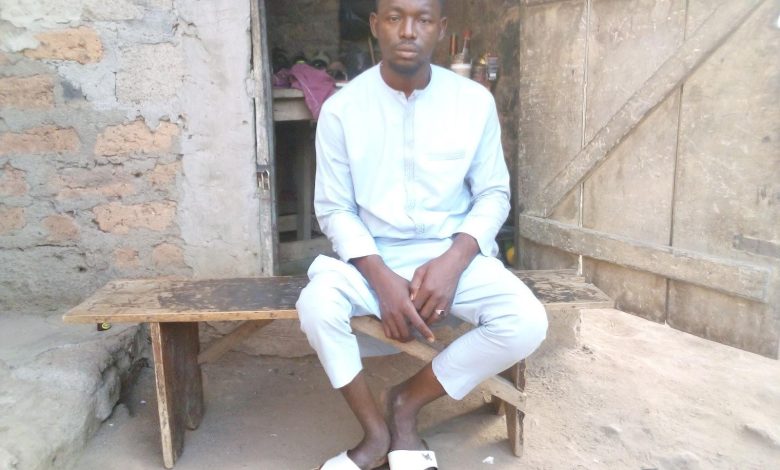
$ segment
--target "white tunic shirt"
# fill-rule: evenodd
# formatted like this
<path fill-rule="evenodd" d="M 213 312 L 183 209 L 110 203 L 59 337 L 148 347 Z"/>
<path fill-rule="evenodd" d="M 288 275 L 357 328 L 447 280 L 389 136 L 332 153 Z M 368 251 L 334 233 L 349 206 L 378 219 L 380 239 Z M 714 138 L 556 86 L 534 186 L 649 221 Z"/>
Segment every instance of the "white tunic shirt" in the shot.
<path fill-rule="evenodd" d="M 492 95 L 482 86 L 440 67 L 432 66 L 432 77 L 427 87 L 408 96 L 388 86 L 381 77 L 379 65 L 359 76 L 325 102 L 320 115 L 316 136 L 317 163 L 314 207 L 321 228 L 333 245 L 334 250 L 343 261 L 373 254 L 381 254 L 376 245 L 423 239 L 446 239 L 461 231 L 475 237 L 484 256 L 495 256 L 498 252 L 495 237 L 509 212 L 509 177 L 502 151 L 498 118 Z"/>

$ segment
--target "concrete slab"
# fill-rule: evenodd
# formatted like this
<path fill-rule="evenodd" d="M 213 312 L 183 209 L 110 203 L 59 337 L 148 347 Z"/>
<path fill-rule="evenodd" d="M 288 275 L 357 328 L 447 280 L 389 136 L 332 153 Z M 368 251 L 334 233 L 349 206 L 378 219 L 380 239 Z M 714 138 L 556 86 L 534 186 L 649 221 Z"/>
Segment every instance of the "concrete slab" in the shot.
<path fill-rule="evenodd" d="M 95 326 L 64 326 L 58 316 L 47 317 L 7 313 L 0 316 L 0 469 L 49 469 L 72 468 L 75 458 L 102 421 L 110 415 L 121 394 L 122 382 L 129 380 L 134 364 L 141 360 L 146 344 L 137 327 L 114 327 L 104 332 L 97 332 Z"/>

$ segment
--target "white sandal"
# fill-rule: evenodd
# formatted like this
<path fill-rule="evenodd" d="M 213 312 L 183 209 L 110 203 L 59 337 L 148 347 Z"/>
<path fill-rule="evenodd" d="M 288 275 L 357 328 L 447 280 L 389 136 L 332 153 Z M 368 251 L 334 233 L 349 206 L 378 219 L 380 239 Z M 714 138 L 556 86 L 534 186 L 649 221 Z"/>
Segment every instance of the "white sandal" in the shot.
<path fill-rule="evenodd" d="M 404 450 L 396 450 L 388 453 L 388 459 L 390 470 L 413 470 L 438 469 L 435 453 L 429 450 L 414 451 Z"/>
<path fill-rule="evenodd" d="M 343 452 L 325 462 L 318 470 L 361 470 L 347 455 L 347 451 L 343 451 Z"/>

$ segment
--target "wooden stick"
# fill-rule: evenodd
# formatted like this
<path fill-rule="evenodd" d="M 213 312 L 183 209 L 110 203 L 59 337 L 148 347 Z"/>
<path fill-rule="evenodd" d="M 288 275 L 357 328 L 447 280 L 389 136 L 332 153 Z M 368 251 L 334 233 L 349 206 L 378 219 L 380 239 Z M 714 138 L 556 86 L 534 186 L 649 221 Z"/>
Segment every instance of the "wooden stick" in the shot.
<path fill-rule="evenodd" d="M 229 333 L 218 339 L 206 350 L 201 353 L 198 357 L 198 363 L 202 364 L 215 361 L 225 353 L 240 343 L 256 331 L 270 324 L 274 320 L 250 320 L 242 323 Z"/>

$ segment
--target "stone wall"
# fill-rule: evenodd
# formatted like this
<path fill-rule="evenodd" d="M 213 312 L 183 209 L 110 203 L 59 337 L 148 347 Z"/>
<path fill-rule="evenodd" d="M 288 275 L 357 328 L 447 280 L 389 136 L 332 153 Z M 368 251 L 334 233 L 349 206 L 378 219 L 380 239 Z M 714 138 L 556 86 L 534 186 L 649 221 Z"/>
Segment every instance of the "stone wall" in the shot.
<path fill-rule="evenodd" d="M 0 10 L 0 265 L 0 311 L 62 311 L 78 302 L 110 278 L 170 275 L 209 277 L 259 274 L 258 205 L 255 189 L 254 119 L 248 79 L 250 66 L 249 1 L 141 0 L 97 1 L 3 0 Z"/>

